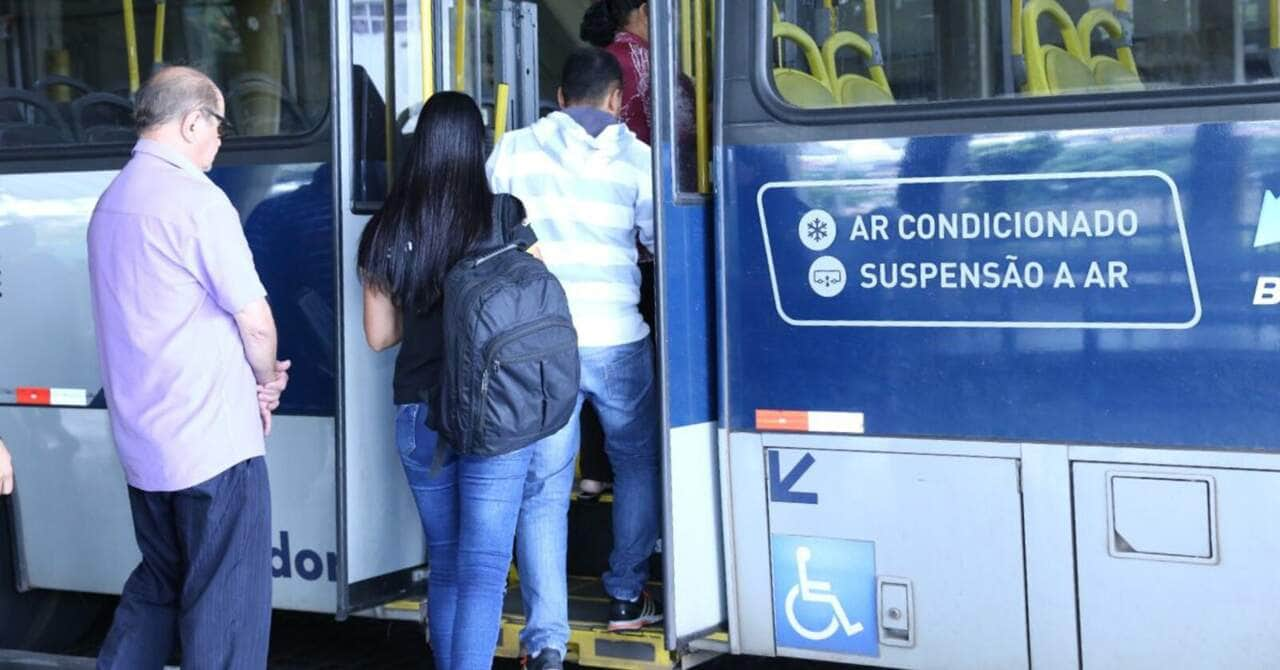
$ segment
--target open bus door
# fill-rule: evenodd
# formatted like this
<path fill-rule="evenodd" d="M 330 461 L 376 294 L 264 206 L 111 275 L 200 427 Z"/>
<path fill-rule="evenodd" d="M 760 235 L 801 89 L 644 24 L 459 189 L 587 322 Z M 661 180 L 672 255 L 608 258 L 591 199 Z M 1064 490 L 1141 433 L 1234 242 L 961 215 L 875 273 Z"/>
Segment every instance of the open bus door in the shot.
<path fill-rule="evenodd" d="M 678 3 L 651 3 L 654 150 L 659 374 L 663 441 L 664 515 L 663 547 L 667 648 L 686 652 L 685 665 L 726 648 L 724 635 L 726 614 L 717 427 L 714 250 L 709 151 L 711 146 L 709 1 L 688 0 Z"/>
<path fill-rule="evenodd" d="M 533 70 L 519 64 L 536 62 L 536 4 L 519 0 L 361 0 L 336 4 L 334 68 L 338 83 L 336 163 L 339 227 L 340 294 L 342 298 L 342 389 L 337 441 L 338 613 L 340 617 L 412 594 L 421 595 L 425 578 L 426 550 L 420 520 L 395 449 L 395 408 L 390 391 L 395 352 L 374 353 L 367 347 L 362 328 L 362 289 L 356 270 L 356 251 L 362 230 L 381 203 L 409 146 L 423 102 L 438 90 L 465 91 L 477 100 L 495 137 L 509 127 L 524 125 L 537 118 L 538 96 Z"/>
<path fill-rule="evenodd" d="M 396 3 L 374 0 L 363 2 L 335 2 L 334 71 L 337 84 L 335 166 L 337 200 L 341 353 L 339 416 L 336 439 L 337 535 L 337 613 L 340 617 L 399 598 L 425 582 L 426 547 L 421 525 L 395 446 L 395 408 L 390 391 L 395 352 L 374 353 L 367 345 L 362 328 L 362 289 L 356 269 L 356 249 L 363 228 L 384 199 L 402 146 L 397 115 L 398 101 L 420 102 L 434 84 L 433 72 L 418 55 L 431 53 L 434 9 L 431 2 Z"/>

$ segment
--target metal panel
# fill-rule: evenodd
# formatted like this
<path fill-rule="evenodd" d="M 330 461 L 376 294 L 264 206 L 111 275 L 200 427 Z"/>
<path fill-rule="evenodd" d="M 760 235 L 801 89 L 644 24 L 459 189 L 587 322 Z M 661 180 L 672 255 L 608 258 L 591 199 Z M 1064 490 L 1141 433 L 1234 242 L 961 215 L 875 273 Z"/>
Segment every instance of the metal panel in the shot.
<path fill-rule="evenodd" d="M 1079 659 L 1070 470 L 1066 448 L 1058 445 L 1022 445 L 1021 464 L 1022 507 L 1025 538 L 1028 628 L 1032 666 L 1038 670 L 1065 670 L 1079 667 Z"/>
<path fill-rule="evenodd" d="M 1082 663 L 1084 668 L 1280 668 L 1280 640 L 1274 633 L 1280 626 L 1280 574 L 1276 570 L 1275 556 L 1280 555 L 1280 518 L 1268 511 L 1280 509 L 1280 472 L 1181 467 L 1137 467 L 1100 463 L 1077 463 L 1073 465 L 1076 539 Z M 1119 558 L 1109 554 L 1108 475 L 1122 471 L 1125 475 L 1158 478 L 1212 479 L 1215 484 L 1221 554 L 1217 564 Z"/>
<path fill-rule="evenodd" d="M 422 564 L 426 554 L 420 521 L 394 443 L 394 406 L 390 389 L 395 351 L 376 354 L 366 344 L 362 328 L 362 290 L 356 267 L 357 240 L 369 217 L 352 214 L 346 206 L 339 206 L 339 233 L 341 353 L 340 377 L 342 384 L 338 453 L 338 605 L 340 614 L 348 613 L 350 585 Z M 335 30 L 334 74 L 338 136 L 335 153 L 338 204 L 352 202 L 351 153 L 353 149 L 352 123 L 351 30 Z M 338 27 L 350 25 L 349 3 L 335 3 L 335 20 Z"/>
<path fill-rule="evenodd" d="M 727 507 L 725 519 L 725 561 L 730 564 L 731 581 L 727 584 L 731 601 L 737 604 L 735 616 L 728 620 L 732 653 L 771 656 L 775 655 L 772 609 L 763 606 L 771 601 L 769 526 L 764 450 L 758 434 L 731 434 L 728 439 L 728 461 L 722 461 L 722 468 L 727 468 L 729 484 L 725 497 Z"/>
<path fill-rule="evenodd" d="M 808 572 L 807 580 L 816 580 L 838 597 L 851 626 L 837 618 L 825 632 L 830 636 L 819 640 L 802 632 L 814 633 L 812 619 L 807 622 L 787 603 L 785 613 L 752 607 L 751 616 L 777 620 L 778 654 L 892 667 L 1005 668 L 1028 667 L 1028 654 L 1018 462 L 1004 459 L 791 449 L 766 449 L 769 472 L 769 532 L 772 539 L 797 538 L 813 548 L 805 555 L 816 565 L 825 558 L 828 572 Z M 896 618 L 876 617 L 876 602 L 860 602 L 847 594 L 865 593 L 875 599 L 877 577 L 884 577 L 882 589 L 896 585 L 906 587 L 894 593 L 909 609 Z M 782 593 L 803 583 L 776 554 L 772 574 L 775 609 Z M 843 634 L 852 639 L 876 633 L 865 656 L 835 652 L 829 643 Z M 840 546 L 874 553 L 872 567 L 860 572 L 849 567 L 856 559 L 823 557 L 820 551 L 841 551 Z M 801 647 L 791 641 L 784 649 L 785 623 L 810 641 Z M 756 554 L 748 560 L 767 564 L 769 554 Z M 867 620 L 857 620 L 856 612 L 870 612 Z M 866 588 L 858 592 L 856 581 L 866 581 Z M 909 632 L 900 622 L 910 619 Z M 738 555 L 740 565 L 749 559 Z"/>
<path fill-rule="evenodd" d="M 106 410 L 0 407 L 0 434 L 4 435 L 17 469 L 18 544 L 26 587 L 111 594 L 118 594 L 140 558 L 135 539 L 124 478 L 112 440 Z M 272 488 L 273 607 L 323 612 L 334 612 L 335 548 L 333 525 L 333 418 L 277 416 L 267 443 L 267 462 Z"/>
<path fill-rule="evenodd" d="M 671 429 L 668 440 L 668 456 L 665 467 L 671 512 L 668 516 L 668 528 L 664 538 L 666 614 L 671 641 L 714 629 L 725 621 L 723 553 L 716 425 L 710 422 Z"/>

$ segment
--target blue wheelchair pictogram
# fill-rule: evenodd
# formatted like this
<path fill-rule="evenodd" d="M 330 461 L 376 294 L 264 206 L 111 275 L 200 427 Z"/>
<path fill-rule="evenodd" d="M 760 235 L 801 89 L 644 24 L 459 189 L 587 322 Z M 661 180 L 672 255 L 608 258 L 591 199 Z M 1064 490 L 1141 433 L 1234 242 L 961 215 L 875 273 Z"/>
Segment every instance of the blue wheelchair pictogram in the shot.
<path fill-rule="evenodd" d="M 775 635 L 778 646 L 878 657 L 879 646 L 875 627 L 876 617 L 874 544 L 867 542 L 822 538 L 773 535 L 772 540 Z"/>

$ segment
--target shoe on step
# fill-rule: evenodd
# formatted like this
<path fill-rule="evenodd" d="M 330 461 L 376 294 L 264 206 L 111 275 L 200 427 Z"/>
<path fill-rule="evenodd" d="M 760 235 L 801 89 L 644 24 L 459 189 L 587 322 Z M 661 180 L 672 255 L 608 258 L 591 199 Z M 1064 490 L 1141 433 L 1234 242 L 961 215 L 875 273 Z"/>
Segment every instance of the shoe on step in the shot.
<path fill-rule="evenodd" d="M 524 666 L 528 670 L 563 670 L 564 667 L 561 653 L 555 649 L 547 648 L 540 651 L 537 656 L 531 659 L 527 659 Z"/>
<path fill-rule="evenodd" d="M 618 631 L 637 630 L 660 622 L 664 619 L 660 602 L 643 592 L 636 600 L 611 599 L 608 624 L 608 631 Z"/>

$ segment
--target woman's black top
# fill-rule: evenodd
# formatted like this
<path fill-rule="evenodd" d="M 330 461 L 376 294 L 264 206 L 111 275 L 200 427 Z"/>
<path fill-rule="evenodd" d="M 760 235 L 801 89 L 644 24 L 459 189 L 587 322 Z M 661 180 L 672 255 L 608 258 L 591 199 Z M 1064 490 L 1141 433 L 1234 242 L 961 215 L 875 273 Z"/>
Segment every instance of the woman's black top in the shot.
<path fill-rule="evenodd" d="M 427 309 L 407 307 L 402 310 L 402 344 L 396 359 L 393 380 L 393 397 L 396 405 L 413 404 L 423 401 L 423 392 L 432 390 L 439 384 L 441 367 L 443 363 L 443 302 L 438 300 Z M 523 220 L 503 221 L 502 244 L 521 244 L 528 248 L 536 244 L 537 238 L 531 227 L 523 225 Z M 515 198 L 509 195 L 496 195 L 495 198 Z M 524 208 L 513 208 L 520 212 Z"/>

